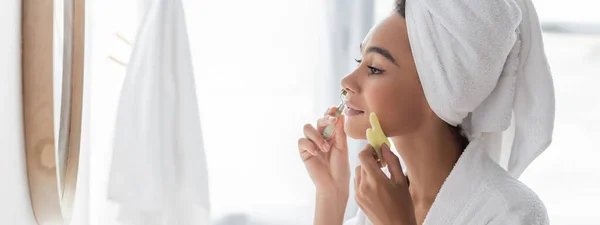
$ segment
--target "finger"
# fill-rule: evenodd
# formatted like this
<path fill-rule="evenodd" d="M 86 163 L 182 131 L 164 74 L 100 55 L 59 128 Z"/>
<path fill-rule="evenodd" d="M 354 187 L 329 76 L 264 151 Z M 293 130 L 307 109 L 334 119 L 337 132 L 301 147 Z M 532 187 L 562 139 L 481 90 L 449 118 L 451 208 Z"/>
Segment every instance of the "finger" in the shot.
<path fill-rule="evenodd" d="M 391 176 L 391 180 L 398 184 L 403 184 L 406 180 L 406 178 L 403 172 L 402 173 L 402 168 L 399 159 L 390 149 L 387 145 L 388 144 L 383 144 L 382 147 L 382 152 L 383 160 L 387 163 Z"/>
<path fill-rule="evenodd" d="M 362 195 L 361 197 L 358 193 L 357 195 L 356 193 L 355 200 L 360 209 L 364 212 L 367 210 L 363 205 L 362 202 Z"/>
<path fill-rule="evenodd" d="M 371 145 L 367 145 L 359 154 L 359 158 L 362 168 L 371 176 L 381 176 L 381 175 L 385 176 L 378 165 L 376 159 L 376 155 L 374 155 L 374 150 L 372 146 Z"/>
<path fill-rule="evenodd" d="M 324 116 L 334 116 L 336 111 L 337 111 L 337 106 L 334 106 L 330 107 L 325 111 Z"/>
<path fill-rule="evenodd" d="M 313 142 L 306 138 L 300 138 L 298 141 L 298 147 L 301 155 L 303 152 L 307 152 L 314 156 L 315 155 L 317 155 L 319 150 L 318 148 Z"/>
<path fill-rule="evenodd" d="M 323 117 L 319 118 L 317 122 L 317 129 L 322 135 L 328 126 L 332 126 L 333 130 L 329 131 L 330 132 L 328 140 L 332 137 L 334 137 L 336 132 L 336 125 L 339 120 L 337 117 L 339 117 L 339 115 L 336 116 L 336 112 L 338 108 L 335 106 L 328 108 Z"/>
<path fill-rule="evenodd" d="M 319 147 L 320 150 L 325 152 L 329 151 L 331 147 L 330 146 L 318 131 L 310 124 L 306 124 L 304 127 L 304 136 L 314 143 L 315 145 Z"/>
<path fill-rule="evenodd" d="M 338 121 L 338 118 L 336 117 L 327 115 L 327 116 L 322 117 L 317 120 L 317 129 L 320 133 L 321 132 L 329 125 L 334 124 Z"/>
<path fill-rule="evenodd" d="M 362 182 L 368 181 L 367 180 L 369 176 L 367 172 L 367 170 L 365 170 L 365 168 L 361 166 L 360 168 L 361 172 L 360 170 L 361 178 L 361 184 L 360 182 L 359 187 L 360 189 L 361 185 L 365 185 L 366 184 Z"/>
<path fill-rule="evenodd" d="M 332 140 L 336 150 L 344 151 L 347 155 L 347 136 L 344 130 L 345 122 L 345 116 L 340 114 L 337 118 L 337 123 L 335 123 L 335 126 L 328 140 Z"/>
<path fill-rule="evenodd" d="M 355 190 L 355 194 L 358 190 L 358 188 L 362 180 L 361 181 L 362 175 L 361 176 L 362 171 L 361 166 L 357 166 L 355 169 L 355 185 L 354 183 Z"/>
<path fill-rule="evenodd" d="M 336 143 L 344 144 L 347 142 L 346 138 L 348 137 L 347 136 L 344 129 L 345 123 L 345 119 L 347 118 L 343 114 L 339 116 L 338 117 L 335 129 L 334 130 L 334 135 Z"/>

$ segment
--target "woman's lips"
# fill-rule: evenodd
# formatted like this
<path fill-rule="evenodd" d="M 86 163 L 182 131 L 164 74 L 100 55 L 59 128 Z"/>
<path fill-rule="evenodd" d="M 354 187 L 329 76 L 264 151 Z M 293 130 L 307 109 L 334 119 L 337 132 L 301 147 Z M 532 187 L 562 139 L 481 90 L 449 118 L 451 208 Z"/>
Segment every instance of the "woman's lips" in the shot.
<path fill-rule="evenodd" d="M 348 116 L 354 116 L 359 115 L 364 113 L 364 111 L 353 109 L 349 107 L 346 107 L 345 111 L 344 109 L 344 113 Z"/>

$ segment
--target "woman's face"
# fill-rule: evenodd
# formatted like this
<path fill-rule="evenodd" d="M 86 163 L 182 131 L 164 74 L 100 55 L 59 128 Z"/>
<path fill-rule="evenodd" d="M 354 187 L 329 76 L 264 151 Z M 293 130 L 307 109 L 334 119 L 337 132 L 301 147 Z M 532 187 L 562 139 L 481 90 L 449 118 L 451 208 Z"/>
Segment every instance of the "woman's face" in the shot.
<path fill-rule="evenodd" d="M 362 43 L 361 48 L 362 59 L 359 59 L 359 66 L 342 80 L 342 86 L 348 92 L 345 131 L 351 137 L 357 139 L 366 139 L 365 130 L 370 127 L 369 114 L 374 111 L 378 117 L 383 129 L 388 137 L 399 136 L 410 133 L 417 129 L 432 112 L 427 103 L 416 70 L 408 39 L 405 19 L 395 12 L 372 28 Z"/>

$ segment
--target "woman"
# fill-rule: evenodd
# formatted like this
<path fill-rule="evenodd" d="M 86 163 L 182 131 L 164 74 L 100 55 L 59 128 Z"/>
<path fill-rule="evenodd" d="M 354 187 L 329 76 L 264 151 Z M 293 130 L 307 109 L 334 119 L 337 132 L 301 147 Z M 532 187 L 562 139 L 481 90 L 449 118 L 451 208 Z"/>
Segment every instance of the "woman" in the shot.
<path fill-rule="evenodd" d="M 359 213 L 346 224 L 549 224 L 545 207 L 535 193 L 517 179 L 522 172 L 550 143 L 553 129 L 554 99 L 552 80 L 543 49 L 539 21 L 530 0 L 478 1 L 398 0 L 396 10 L 372 28 L 360 46 L 363 59 L 357 59 L 358 67 L 342 80 L 342 88 L 347 91 L 345 115 L 333 117 L 336 107 L 331 107 L 315 126 L 308 124 L 304 126 L 304 137 L 297 142 L 301 157 L 316 187 L 316 201 L 315 224 L 342 224 L 349 193 L 350 173 L 346 138 L 365 139 L 365 130 L 370 127 L 368 114 L 376 112 L 384 132 L 390 139 L 407 166 L 404 170 L 388 145 L 382 148 L 383 160 L 388 164 L 386 172 L 380 170 L 374 150 L 367 145 L 359 155 L 361 165 L 355 169 L 356 177 L 354 184 Z M 501 147 L 502 133 L 511 125 L 511 117 L 514 121 L 515 132 L 512 145 Z M 324 127 L 335 124 L 333 135 L 326 140 L 322 135 Z M 499 160 L 504 156 L 508 158 L 508 163 Z"/>

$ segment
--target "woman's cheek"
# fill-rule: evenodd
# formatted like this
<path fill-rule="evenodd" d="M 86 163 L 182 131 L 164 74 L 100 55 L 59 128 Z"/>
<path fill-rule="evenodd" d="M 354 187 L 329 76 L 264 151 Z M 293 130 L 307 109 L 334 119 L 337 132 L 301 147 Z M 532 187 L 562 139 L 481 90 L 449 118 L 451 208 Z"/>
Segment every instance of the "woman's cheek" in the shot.
<path fill-rule="evenodd" d="M 396 126 L 401 126 L 408 125 L 406 120 L 411 120 L 410 115 L 405 114 L 405 111 L 409 111 L 411 110 L 404 107 L 411 107 L 404 104 L 407 100 L 402 98 L 404 97 L 399 95 L 398 90 L 392 90 L 388 87 L 384 87 L 386 88 L 381 88 L 381 91 L 374 93 L 370 97 L 370 109 L 377 114 L 381 124 L 384 132 L 389 136 L 398 133 Z"/>
<path fill-rule="evenodd" d="M 391 104 L 392 106 L 394 103 L 389 100 L 390 96 L 389 95 L 383 88 L 381 91 L 372 93 L 371 95 L 367 96 L 367 101 L 369 106 L 369 110 L 376 113 L 378 116 L 388 111 L 386 108 L 389 108 Z"/>

